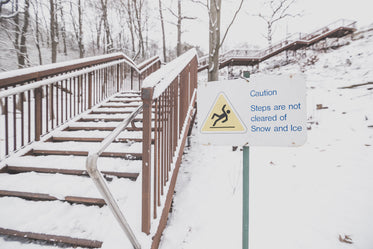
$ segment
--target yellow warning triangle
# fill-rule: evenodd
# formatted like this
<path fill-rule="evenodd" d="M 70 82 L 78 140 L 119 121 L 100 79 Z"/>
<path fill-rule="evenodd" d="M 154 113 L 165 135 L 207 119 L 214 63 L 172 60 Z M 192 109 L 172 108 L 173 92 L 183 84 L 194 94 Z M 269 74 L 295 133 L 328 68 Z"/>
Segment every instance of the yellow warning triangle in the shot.
<path fill-rule="evenodd" d="M 238 115 L 230 103 L 228 99 L 224 94 L 225 93 L 220 93 L 217 98 L 204 122 L 202 127 L 201 132 L 215 132 L 217 133 L 222 132 L 226 133 L 235 132 L 245 132 L 246 128 L 241 121 Z"/>

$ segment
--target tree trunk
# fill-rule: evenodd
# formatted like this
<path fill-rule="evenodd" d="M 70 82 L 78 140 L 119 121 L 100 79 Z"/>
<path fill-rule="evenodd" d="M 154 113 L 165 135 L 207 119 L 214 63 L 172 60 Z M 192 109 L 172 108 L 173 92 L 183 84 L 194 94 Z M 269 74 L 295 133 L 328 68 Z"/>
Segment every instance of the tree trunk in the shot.
<path fill-rule="evenodd" d="M 162 33 L 162 40 L 163 54 L 164 62 L 167 62 L 166 50 L 166 46 L 165 31 L 164 25 L 163 14 L 161 0 L 159 0 L 159 7 L 160 17 Z"/>
<path fill-rule="evenodd" d="M 137 5 L 137 0 L 133 0 L 137 22 L 137 28 L 139 39 L 139 51 L 141 51 L 141 55 L 143 59 L 145 56 L 145 52 L 144 41 L 142 31 L 142 20 L 141 16 L 142 10 L 142 0 L 139 1 L 139 5 Z"/>
<path fill-rule="evenodd" d="M 217 81 L 219 77 L 219 61 L 220 39 L 220 16 L 221 4 L 221 0 L 210 0 L 210 6 L 209 29 L 209 58 L 208 77 L 208 81 Z"/>
<path fill-rule="evenodd" d="M 101 31 L 103 19 L 101 15 L 101 17 L 99 21 L 98 26 L 96 26 L 96 32 L 97 30 L 96 36 L 96 40 L 97 50 L 100 51 L 100 48 L 101 44 L 100 46 Z"/>
<path fill-rule="evenodd" d="M 113 51 L 113 41 L 111 35 L 110 27 L 108 22 L 107 5 L 108 0 L 101 0 L 102 12 L 102 17 L 104 25 L 105 32 L 106 38 L 106 42 L 105 49 L 107 53 L 109 53 Z"/>
<path fill-rule="evenodd" d="M 67 51 L 66 36 L 66 27 L 64 17 L 63 9 L 62 5 L 61 0 L 59 2 L 60 13 L 61 21 L 61 33 L 63 44 L 63 51 L 65 55 L 67 55 Z"/>
<path fill-rule="evenodd" d="M 21 32 L 20 27 L 19 13 L 17 13 L 14 17 L 14 28 L 15 30 L 14 45 L 17 55 L 17 57 L 18 67 L 21 68 L 22 66 L 19 61 L 19 49 L 20 51 L 19 44 L 19 37 Z M 19 8 L 18 4 L 18 0 L 16 0 L 15 7 L 15 12 L 18 12 L 18 8 Z"/>
<path fill-rule="evenodd" d="M 127 5 L 127 9 L 128 19 L 127 23 L 130 31 L 131 36 L 132 54 L 132 58 L 135 54 L 135 50 L 136 52 L 135 45 L 134 27 L 134 25 L 132 13 L 132 7 L 131 2 L 132 1 L 128 0 Z"/>
<path fill-rule="evenodd" d="M 51 48 L 51 62 L 54 63 L 57 61 L 57 47 L 56 30 L 56 17 L 55 8 L 55 4 L 53 0 L 50 0 L 50 30 Z"/>
<path fill-rule="evenodd" d="M 20 68 L 22 68 L 26 66 L 27 56 L 26 35 L 29 24 L 29 10 L 30 2 L 29 0 L 25 0 L 24 12 L 24 16 L 23 25 L 20 36 L 20 41 L 18 59 L 18 63 Z"/>
<path fill-rule="evenodd" d="M 40 34 L 39 15 L 38 6 L 38 2 L 39 1 L 35 0 L 34 10 L 35 14 L 35 42 L 38 52 L 39 61 L 39 65 L 41 65 L 43 64 L 42 59 L 42 55 L 40 45 Z"/>
<path fill-rule="evenodd" d="M 83 41 L 83 17 L 82 13 L 81 0 L 78 0 L 78 17 L 79 33 L 78 38 L 79 54 L 80 58 L 83 58 L 84 56 L 85 51 Z"/>
<path fill-rule="evenodd" d="M 181 27 L 182 18 L 181 7 L 181 0 L 178 0 L 178 10 L 177 27 L 177 50 L 176 52 L 177 56 L 180 56 L 182 52 L 181 45 L 181 32 L 182 34 Z"/>

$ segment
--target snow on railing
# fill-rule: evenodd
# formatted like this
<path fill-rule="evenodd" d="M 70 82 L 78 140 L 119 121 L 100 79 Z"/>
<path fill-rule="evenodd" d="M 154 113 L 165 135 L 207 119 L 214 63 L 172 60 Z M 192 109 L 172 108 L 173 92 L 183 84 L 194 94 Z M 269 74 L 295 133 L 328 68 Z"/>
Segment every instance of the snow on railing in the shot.
<path fill-rule="evenodd" d="M 154 88 L 153 99 L 155 99 L 161 95 L 164 91 L 172 82 L 172 80 L 176 78 L 180 73 L 190 62 L 193 58 L 197 56 L 197 51 L 193 48 L 188 51 L 164 66 L 159 70 L 155 72 L 144 80 L 142 84 L 144 88 Z"/>

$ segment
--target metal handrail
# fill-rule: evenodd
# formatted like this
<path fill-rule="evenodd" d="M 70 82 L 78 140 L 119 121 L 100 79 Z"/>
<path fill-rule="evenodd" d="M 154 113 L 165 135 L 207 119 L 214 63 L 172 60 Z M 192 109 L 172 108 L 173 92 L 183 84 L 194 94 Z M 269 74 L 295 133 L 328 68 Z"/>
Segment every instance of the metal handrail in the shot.
<path fill-rule="evenodd" d="M 143 106 L 141 105 L 133 112 L 116 127 L 100 144 L 99 148 L 90 151 L 86 160 L 86 168 L 88 173 L 107 204 L 111 210 L 114 216 L 130 241 L 135 249 L 141 249 L 141 246 L 128 223 L 120 209 L 118 204 L 111 193 L 107 184 L 103 176 L 97 167 L 97 160 L 100 155 L 116 138 L 130 123 L 138 114 L 142 110 Z"/>

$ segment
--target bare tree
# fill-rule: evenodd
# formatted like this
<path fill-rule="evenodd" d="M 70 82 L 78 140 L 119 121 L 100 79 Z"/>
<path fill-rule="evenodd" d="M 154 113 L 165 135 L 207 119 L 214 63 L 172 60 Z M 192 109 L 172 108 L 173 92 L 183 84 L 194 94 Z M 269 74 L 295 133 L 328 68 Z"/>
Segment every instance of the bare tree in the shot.
<path fill-rule="evenodd" d="M 65 55 L 67 55 L 67 51 L 66 36 L 66 26 L 64 16 L 64 11 L 62 3 L 62 1 L 60 0 L 59 1 L 58 7 L 60 11 L 61 25 L 61 33 L 63 45 L 63 51 Z"/>
<path fill-rule="evenodd" d="M 76 6 L 75 4 L 73 8 L 73 2 L 70 2 L 70 13 L 72 24 L 74 31 L 75 37 L 78 45 L 79 51 L 79 57 L 82 58 L 84 57 L 85 49 L 84 50 L 83 37 L 83 19 L 82 4 L 81 0 L 77 0 Z M 77 21 L 74 12 L 75 7 L 77 7 L 78 16 Z"/>
<path fill-rule="evenodd" d="M 104 27 L 106 41 L 105 48 L 105 52 L 108 53 L 112 52 L 113 50 L 113 41 L 111 33 L 111 30 L 108 19 L 108 0 L 101 0 L 102 19 Z"/>
<path fill-rule="evenodd" d="M 35 26 L 33 29 L 34 33 L 34 38 L 36 47 L 38 51 L 39 63 L 39 65 L 43 65 L 42 56 L 40 42 L 40 36 L 41 36 L 40 32 L 39 15 L 38 0 L 35 0 L 30 3 L 32 4 L 35 17 L 34 16 Z"/>
<path fill-rule="evenodd" d="M 58 43 L 57 26 L 57 21 L 56 4 L 54 0 L 49 0 L 50 6 L 50 30 L 51 50 L 51 62 L 54 63 L 57 61 L 57 47 Z"/>
<path fill-rule="evenodd" d="M 135 29 L 137 33 L 138 37 L 139 49 L 138 54 L 142 53 L 141 54 L 141 57 L 144 58 L 145 56 L 145 49 L 143 35 L 143 24 L 142 15 L 144 0 L 133 0 L 133 7 L 135 11 Z M 135 58 L 137 57 L 136 55 Z"/>
<path fill-rule="evenodd" d="M 134 21 L 135 17 L 134 16 L 133 5 L 132 0 L 121 0 L 121 9 L 125 10 L 126 14 L 126 21 L 128 28 L 130 32 L 131 41 L 131 45 L 132 57 L 135 56 L 136 51 L 135 42 L 135 26 Z"/>
<path fill-rule="evenodd" d="M 9 15 L 3 16 L 1 17 L 7 21 L 0 24 L 3 26 L 4 30 L 12 43 L 17 56 L 18 68 L 22 68 L 27 67 L 29 63 L 28 60 L 27 46 L 26 42 L 27 42 L 26 36 L 28 31 L 29 21 L 30 13 L 29 15 L 30 0 L 24 0 L 23 11 L 19 11 L 19 4 L 18 0 L 16 0 L 14 4 L 14 12 Z M 7 2 L 2 1 L 1 6 Z"/>
<path fill-rule="evenodd" d="M 174 24 L 177 28 L 177 42 L 176 55 L 179 56 L 181 55 L 182 51 L 182 47 L 181 36 L 183 32 L 182 29 L 182 21 L 187 19 L 192 20 L 196 19 L 196 17 L 184 16 L 182 13 L 182 9 L 181 0 L 178 0 L 177 5 L 177 15 L 170 7 L 169 9 L 170 13 L 175 17 L 177 18 L 177 22 L 178 23 Z"/>
<path fill-rule="evenodd" d="M 233 24 L 238 14 L 242 8 L 243 2 L 245 0 L 240 0 L 240 4 L 234 14 L 234 15 L 225 32 L 222 39 L 220 39 L 220 28 L 221 6 L 221 0 L 211 0 L 205 4 L 200 1 L 194 1 L 202 4 L 207 7 L 209 14 L 209 58 L 208 77 L 208 81 L 217 81 L 219 76 L 219 52 L 227 36 L 228 32 Z"/>
<path fill-rule="evenodd" d="M 159 2 L 159 10 L 161 26 L 162 34 L 162 42 L 163 54 L 164 62 L 167 62 L 166 48 L 166 44 L 165 31 L 163 15 L 162 2 L 161 0 L 157 1 Z"/>
<path fill-rule="evenodd" d="M 288 17 L 295 17 L 300 15 L 299 13 L 297 14 L 292 14 L 290 11 L 291 6 L 293 5 L 296 0 L 271 0 L 264 3 L 267 8 L 266 15 L 263 10 L 263 12 L 258 14 L 257 16 L 261 18 L 261 19 L 265 21 L 267 28 L 267 33 L 265 36 L 268 42 L 268 46 L 272 48 L 272 38 L 275 30 L 274 29 L 276 23 Z"/>

